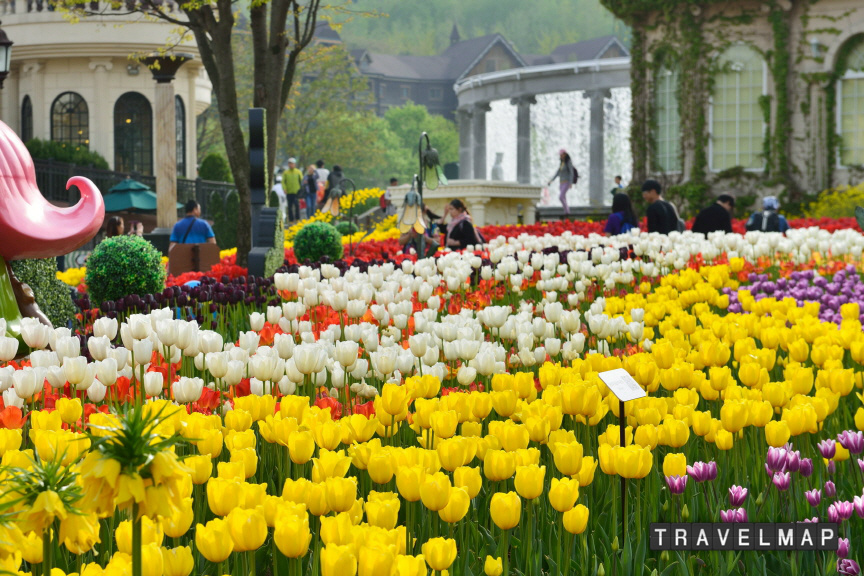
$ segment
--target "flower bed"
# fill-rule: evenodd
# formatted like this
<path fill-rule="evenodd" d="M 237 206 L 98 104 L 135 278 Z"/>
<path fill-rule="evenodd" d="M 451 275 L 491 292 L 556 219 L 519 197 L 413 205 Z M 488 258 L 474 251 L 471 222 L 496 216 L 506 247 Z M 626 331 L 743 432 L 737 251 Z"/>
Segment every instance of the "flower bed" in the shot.
<path fill-rule="evenodd" d="M 483 254 L 449 254 L 419 261 L 294 266 L 270 279 L 205 277 L 197 288 L 174 286 L 157 296 L 124 300 L 122 309 L 85 310 L 75 333 L 24 322 L 24 339 L 37 351 L 0 369 L 0 447 L 5 498 L 0 499 L 0 561 L 3 570 L 50 573 L 243 574 L 468 574 L 685 573 L 685 566 L 706 565 L 706 573 L 777 574 L 859 571 L 852 545 L 863 537 L 864 410 L 854 392 L 863 388 L 864 344 L 859 303 L 849 299 L 827 318 L 814 303 L 772 299 L 778 288 L 858 293 L 864 238 L 856 232 L 808 229 L 781 235 L 657 237 L 520 236 L 493 240 Z M 650 550 L 645 527 L 651 522 L 830 522 L 842 536 L 836 551 L 736 553 Z M 622 367 L 648 396 L 621 406 L 598 374 Z M 823 286 L 806 269 L 833 271 L 833 280 Z M 627 505 L 619 498 L 625 478 Z M 0 338 L 0 354 L 11 348 Z"/>

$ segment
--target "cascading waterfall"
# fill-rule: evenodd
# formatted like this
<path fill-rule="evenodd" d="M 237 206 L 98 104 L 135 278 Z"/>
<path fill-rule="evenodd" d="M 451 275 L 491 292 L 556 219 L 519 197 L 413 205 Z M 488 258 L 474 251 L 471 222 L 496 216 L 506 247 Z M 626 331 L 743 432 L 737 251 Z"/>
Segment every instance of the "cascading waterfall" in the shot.
<path fill-rule="evenodd" d="M 531 111 L 531 182 L 536 185 L 545 186 L 558 167 L 558 152 L 562 147 L 569 152 L 580 175 L 577 185 L 570 190 L 567 200 L 571 206 L 589 205 L 589 187 L 590 102 L 581 91 L 538 95 Z M 615 175 L 621 175 L 625 184 L 630 181 L 632 168 L 630 143 L 631 111 L 631 95 L 629 87 L 610 89 L 611 97 L 605 102 L 604 167 L 604 191 L 612 190 Z M 517 151 L 517 108 L 507 100 L 491 102 L 491 111 L 487 113 L 487 175 L 491 175 L 497 152 L 503 153 L 503 173 L 505 181 L 517 181 L 516 157 Z M 548 192 L 544 191 L 540 206 L 560 206 L 556 181 Z M 605 204 L 611 204 L 612 194 L 605 193 L 604 198 Z"/>

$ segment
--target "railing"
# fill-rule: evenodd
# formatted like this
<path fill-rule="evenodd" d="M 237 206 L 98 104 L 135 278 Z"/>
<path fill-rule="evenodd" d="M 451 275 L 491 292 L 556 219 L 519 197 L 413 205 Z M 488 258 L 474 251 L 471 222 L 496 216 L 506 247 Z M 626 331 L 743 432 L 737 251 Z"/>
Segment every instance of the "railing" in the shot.
<path fill-rule="evenodd" d="M 155 191 L 156 181 L 154 176 L 111 171 L 50 160 L 34 159 L 37 184 L 44 197 L 52 203 L 67 205 L 74 205 L 80 197 L 76 186 L 66 191 L 66 182 L 73 176 L 82 176 L 91 179 L 103 194 L 107 194 L 109 189 L 129 177 L 147 186 Z M 215 192 L 221 194 L 223 198 L 236 189 L 235 185 L 228 183 L 207 181 L 200 179 L 177 178 L 177 201 L 183 204 L 193 198 L 201 205 L 202 217 L 206 219 L 210 218 L 209 203 L 211 195 Z"/>
<path fill-rule="evenodd" d="M 53 12 L 63 1 L 49 0 L 0 0 L 0 15 L 40 12 Z M 74 2 L 75 7 L 92 12 L 131 11 L 136 9 L 137 0 L 124 0 L 109 2 L 100 2 L 96 0 L 92 0 L 86 3 Z M 158 6 L 165 5 L 170 12 L 176 10 L 176 3 L 169 0 L 157 1 L 153 3 Z"/>

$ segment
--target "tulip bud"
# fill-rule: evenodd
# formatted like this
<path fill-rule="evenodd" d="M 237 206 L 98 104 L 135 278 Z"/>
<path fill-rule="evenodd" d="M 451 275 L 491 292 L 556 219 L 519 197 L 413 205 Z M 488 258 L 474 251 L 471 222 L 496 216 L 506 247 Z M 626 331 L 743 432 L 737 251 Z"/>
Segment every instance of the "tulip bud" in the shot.
<path fill-rule="evenodd" d="M 617 552 L 619 550 L 620 546 L 618 537 L 616 536 L 613 541 L 611 545 L 611 548 L 613 552 Z"/>

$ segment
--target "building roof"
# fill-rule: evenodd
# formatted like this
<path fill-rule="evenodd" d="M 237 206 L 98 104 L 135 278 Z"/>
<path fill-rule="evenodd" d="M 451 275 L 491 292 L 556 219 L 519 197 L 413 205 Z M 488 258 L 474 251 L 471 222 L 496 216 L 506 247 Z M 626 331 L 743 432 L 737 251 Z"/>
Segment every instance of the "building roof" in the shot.
<path fill-rule="evenodd" d="M 572 61 L 588 61 L 603 58 L 604 54 L 617 47 L 625 56 L 629 56 L 629 52 L 615 35 L 608 35 L 579 42 L 557 46 L 550 55 L 554 63 Z"/>
<path fill-rule="evenodd" d="M 353 50 L 351 53 L 363 74 L 403 79 L 426 80 L 456 81 L 470 71 L 474 64 L 496 45 L 500 44 L 511 53 L 516 61 L 524 65 L 524 61 L 499 33 L 453 43 L 440 56 L 392 55 Z"/>

